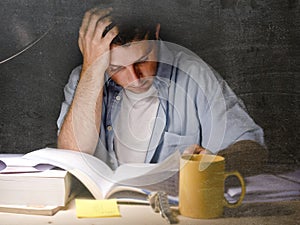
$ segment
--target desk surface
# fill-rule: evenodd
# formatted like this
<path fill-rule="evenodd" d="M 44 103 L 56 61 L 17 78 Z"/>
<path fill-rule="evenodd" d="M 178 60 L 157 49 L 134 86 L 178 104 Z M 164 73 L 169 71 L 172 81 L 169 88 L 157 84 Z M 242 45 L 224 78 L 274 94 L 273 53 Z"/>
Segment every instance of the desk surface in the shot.
<path fill-rule="evenodd" d="M 67 210 L 62 210 L 58 212 L 53 216 L 37 216 L 20 214 L 0 213 L 0 224 L 11 225 L 27 225 L 25 224 L 32 225 L 50 224 L 57 225 L 59 224 L 64 225 L 75 225 L 79 224 L 90 225 L 96 225 L 100 224 L 111 225 L 121 224 L 124 225 L 128 224 L 132 225 L 136 224 L 143 225 L 148 225 L 169 224 L 158 214 L 153 212 L 150 206 L 140 205 L 120 205 L 121 217 L 115 218 L 89 218 L 79 219 L 76 217 L 74 201 L 72 201 Z M 233 225 L 237 224 L 250 225 L 260 225 L 275 224 L 282 225 L 295 224 L 300 221 L 300 201 L 288 201 L 284 202 L 258 203 L 244 204 L 238 208 L 234 209 L 225 209 L 223 218 L 213 219 L 207 220 L 193 219 L 181 216 L 178 216 L 179 224 L 191 225 L 196 224 L 207 224 L 212 225 L 216 224 L 221 225 Z"/>

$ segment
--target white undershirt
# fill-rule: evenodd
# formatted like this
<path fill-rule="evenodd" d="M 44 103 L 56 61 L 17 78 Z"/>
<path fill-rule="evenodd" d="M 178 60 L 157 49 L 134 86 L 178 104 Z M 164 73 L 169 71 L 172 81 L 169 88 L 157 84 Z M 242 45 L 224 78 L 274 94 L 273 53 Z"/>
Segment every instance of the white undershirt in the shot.
<path fill-rule="evenodd" d="M 152 86 L 149 90 L 143 93 L 138 94 L 131 92 L 127 90 L 124 90 L 123 98 L 119 115 L 114 126 L 115 133 L 114 146 L 118 160 L 120 164 L 133 162 L 138 163 L 144 162 L 149 144 L 158 108 L 159 102 L 157 95 L 157 90 Z"/>

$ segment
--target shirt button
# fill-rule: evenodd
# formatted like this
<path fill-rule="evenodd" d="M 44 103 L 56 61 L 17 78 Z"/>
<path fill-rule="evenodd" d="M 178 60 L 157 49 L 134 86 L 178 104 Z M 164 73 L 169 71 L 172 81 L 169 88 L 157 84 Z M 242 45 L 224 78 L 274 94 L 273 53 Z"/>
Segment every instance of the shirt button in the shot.
<path fill-rule="evenodd" d="M 118 101 L 122 100 L 121 99 L 121 98 L 118 94 L 115 99 Z"/>
<path fill-rule="evenodd" d="M 112 126 L 107 126 L 107 130 L 110 131 L 112 130 Z"/>

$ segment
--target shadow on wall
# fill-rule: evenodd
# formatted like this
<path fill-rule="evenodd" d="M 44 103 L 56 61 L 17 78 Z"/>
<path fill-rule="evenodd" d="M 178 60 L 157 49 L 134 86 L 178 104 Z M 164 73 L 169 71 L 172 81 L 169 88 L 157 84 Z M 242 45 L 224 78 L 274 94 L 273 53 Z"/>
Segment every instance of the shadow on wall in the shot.
<path fill-rule="evenodd" d="M 162 27 L 161 33 L 164 40 L 176 43 L 192 50 L 217 70 L 244 101 L 251 115 L 257 123 L 265 129 L 266 142 L 270 150 L 270 162 L 279 163 L 296 164 L 300 159 L 297 143 L 299 139 L 296 133 L 298 129 L 299 93 L 296 86 L 298 79 L 300 55 L 299 41 L 296 37 L 299 32 L 299 1 L 294 0 L 286 1 L 261 1 L 257 0 L 241 1 L 236 0 L 204 1 L 176 1 L 169 0 L 165 1 L 153 1 L 152 13 L 160 19 Z M 72 69 L 81 62 L 81 55 L 77 46 L 77 38 L 82 16 L 86 10 L 100 1 L 65 0 L 42 1 L 30 0 L 19 1 L 13 0 L 0 2 L 3 11 L 0 15 L 1 30 L 0 61 L 0 152 L 14 152 L 23 153 L 47 146 L 55 146 L 56 140 L 56 120 L 58 116 L 63 98 L 63 88 Z M 136 4 L 132 1 L 108 1 L 101 1 L 101 5 L 106 7 L 111 3 L 120 7 L 142 7 L 146 1 L 140 1 Z"/>

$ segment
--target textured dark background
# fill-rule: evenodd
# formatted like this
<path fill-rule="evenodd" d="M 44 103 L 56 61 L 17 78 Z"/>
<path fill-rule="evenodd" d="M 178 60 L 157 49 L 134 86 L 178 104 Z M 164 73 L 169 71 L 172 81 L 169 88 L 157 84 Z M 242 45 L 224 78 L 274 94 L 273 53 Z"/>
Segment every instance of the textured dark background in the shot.
<path fill-rule="evenodd" d="M 164 40 L 176 43 L 192 50 L 217 70 L 246 104 L 250 114 L 259 125 L 264 128 L 266 143 L 270 151 L 269 164 L 299 165 L 300 156 L 299 149 L 299 109 L 300 35 L 300 5 L 298 0 L 174 0 L 151 1 L 157 8 L 152 11 L 161 21 L 161 35 Z M 0 7 L 0 116 L 0 153 L 24 153 L 47 146 L 56 146 L 56 122 L 63 97 L 63 88 L 72 69 L 81 62 L 81 57 L 77 44 L 78 32 L 83 13 L 97 3 L 106 7 L 112 4 L 124 7 L 143 7 L 146 1 L 114 1 L 102 0 L 94 1 L 72 0 L 0 0 Z"/>

